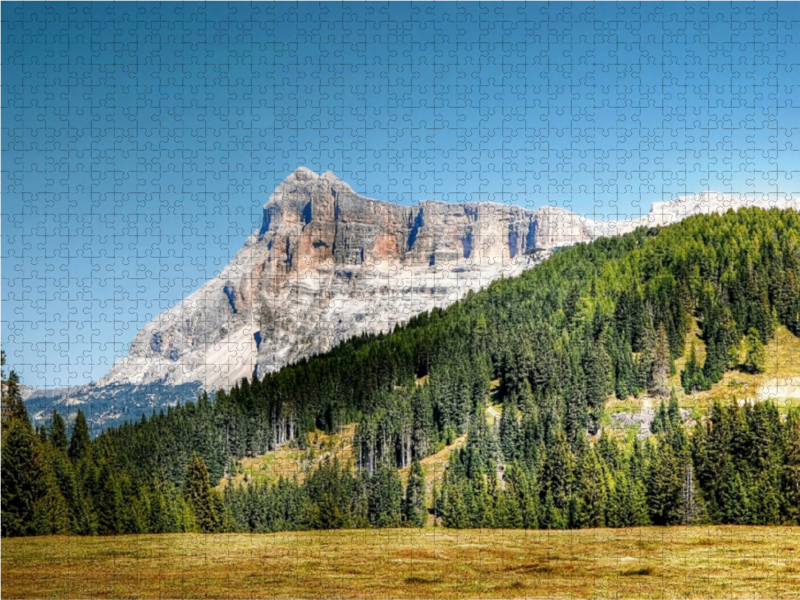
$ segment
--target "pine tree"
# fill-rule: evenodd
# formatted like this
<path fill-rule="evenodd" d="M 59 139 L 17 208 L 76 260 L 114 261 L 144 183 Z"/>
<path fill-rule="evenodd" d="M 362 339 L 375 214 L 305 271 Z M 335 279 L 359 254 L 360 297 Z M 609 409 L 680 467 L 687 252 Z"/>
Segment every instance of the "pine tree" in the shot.
<path fill-rule="evenodd" d="M 769 469 L 761 472 L 752 493 L 750 495 L 752 502 L 751 510 L 752 512 L 750 521 L 762 525 L 779 525 L 781 522 L 780 510 L 781 512 L 778 478 L 778 473 L 776 469 Z"/>
<path fill-rule="evenodd" d="M 51 445 L 58 451 L 62 451 L 66 453 L 68 448 L 68 442 L 66 430 L 66 426 L 64 420 L 58 412 L 54 410 L 52 414 L 52 418 L 49 437 Z"/>
<path fill-rule="evenodd" d="M 515 529 L 519 529 L 523 527 L 523 516 L 518 496 L 508 491 L 501 491 L 500 494 L 505 498 L 508 514 L 507 523 L 507 527 Z"/>
<path fill-rule="evenodd" d="M 784 463 L 782 475 L 783 514 L 787 522 L 796 525 L 800 524 L 800 410 L 794 409 L 788 414 L 785 426 Z"/>
<path fill-rule="evenodd" d="M 651 432 L 655 434 L 665 432 L 668 426 L 668 421 L 666 408 L 663 400 L 662 399 L 651 423 L 650 428 Z"/>
<path fill-rule="evenodd" d="M 504 460 L 508 463 L 519 457 L 520 445 L 520 437 L 519 414 L 515 400 L 511 399 L 504 403 L 499 425 L 499 432 L 500 444 Z"/>
<path fill-rule="evenodd" d="M 706 382 L 703 372 L 703 368 L 699 364 L 697 360 L 695 344 L 693 341 L 690 350 L 690 354 L 683 372 L 681 374 L 681 384 L 687 394 L 691 394 L 697 391 L 705 390 L 709 387 Z"/>
<path fill-rule="evenodd" d="M 587 349 L 582 362 L 587 407 L 595 409 L 603 405 L 609 393 L 613 390 L 612 379 L 612 363 L 604 344 L 599 340 L 588 340 Z"/>
<path fill-rule="evenodd" d="M 553 495 L 549 490 L 545 495 L 541 524 L 544 529 L 566 529 L 566 520 L 564 517 L 563 511 L 556 506 L 553 497 Z"/>
<path fill-rule="evenodd" d="M 629 507 L 629 511 L 628 526 L 644 526 L 650 524 L 649 512 L 647 502 L 647 490 L 643 481 L 632 481 L 628 489 L 628 494 L 626 503 Z"/>
<path fill-rule="evenodd" d="M 69 533 L 69 507 L 57 484 L 48 458 L 43 456 L 45 449 L 40 447 L 37 458 L 42 461 L 43 465 L 41 471 L 38 496 L 35 502 L 32 529 L 32 534 L 39 535 L 64 534 Z"/>
<path fill-rule="evenodd" d="M 370 482 L 369 493 L 369 520 L 375 527 L 396 527 L 401 524 L 403 491 L 401 482 L 397 472 L 388 462 L 382 461 Z"/>
<path fill-rule="evenodd" d="M 655 456 L 651 462 L 648 480 L 648 506 L 652 522 L 657 525 L 668 525 L 680 522 L 682 494 L 682 473 L 678 461 L 670 444 L 665 441 L 660 441 Z"/>
<path fill-rule="evenodd" d="M 750 503 L 746 488 L 740 474 L 729 466 L 723 470 L 717 490 L 717 499 L 721 522 L 727 524 L 747 524 L 750 519 Z"/>
<path fill-rule="evenodd" d="M 15 371 L 12 370 L 7 381 L 4 381 L 0 387 L 2 390 L 2 416 L 3 430 L 5 430 L 12 420 L 16 420 L 33 430 L 28 415 L 27 410 L 22 399 L 19 383 L 19 379 Z"/>
<path fill-rule="evenodd" d="M 68 452 L 70 458 L 74 461 L 80 460 L 87 455 L 90 445 L 90 437 L 88 427 L 83 412 L 78 409 L 72 431 Z"/>
<path fill-rule="evenodd" d="M 176 520 L 176 516 L 165 495 L 163 489 L 165 487 L 163 483 L 156 481 L 150 488 L 144 488 L 145 492 L 149 494 L 149 513 L 147 517 L 148 529 L 154 533 L 168 533 L 178 531 Z"/>
<path fill-rule="evenodd" d="M 512 528 L 511 524 L 512 520 L 510 511 L 508 494 L 499 488 L 495 488 L 494 509 L 492 515 L 493 527 L 498 528 Z"/>
<path fill-rule="evenodd" d="M 412 462 L 410 469 L 406 490 L 404 508 L 404 515 L 407 524 L 412 527 L 423 527 L 427 520 L 427 510 L 425 506 L 425 475 L 419 460 L 415 458 Z"/>
<path fill-rule="evenodd" d="M 119 481 L 108 464 L 104 463 L 100 470 L 99 478 L 100 488 L 97 497 L 97 510 L 98 532 L 102 535 L 109 535 L 125 533 L 124 521 L 125 513 L 131 507 L 125 505 Z"/>
<path fill-rule="evenodd" d="M 2 439 L 2 469 L 0 473 L 2 480 L 0 492 L 2 496 L 2 535 L 7 536 L 16 536 L 34 533 L 33 529 L 36 504 L 42 493 L 40 462 L 36 456 L 34 435 L 30 426 L 17 418 L 11 418 Z"/>
<path fill-rule="evenodd" d="M 440 513 L 443 525 L 450 528 L 456 528 L 460 529 L 469 527 L 469 516 L 462 495 L 461 487 L 453 482 L 447 482 L 443 488 L 441 498 L 441 506 Z"/>
<path fill-rule="evenodd" d="M 682 421 L 677 395 L 674 388 L 671 388 L 666 414 L 670 429 L 675 430 L 681 427 Z"/>
<path fill-rule="evenodd" d="M 572 492 L 573 478 L 573 458 L 564 432 L 560 430 L 555 433 L 554 443 L 547 453 L 544 471 L 544 482 L 546 491 L 550 492 L 555 506 L 563 512 L 567 508 L 569 498 Z"/>
<path fill-rule="evenodd" d="M 580 476 L 577 494 L 577 510 L 572 516 L 573 522 L 576 527 L 604 527 L 607 496 L 607 491 L 605 485 L 605 478 L 599 461 L 593 449 L 589 449 L 584 455 L 580 470 Z"/>
<path fill-rule="evenodd" d="M 188 504 L 192 508 L 197 525 L 202 532 L 212 532 L 217 531 L 220 524 L 220 516 L 217 512 L 212 490 L 210 485 L 209 476 L 205 463 L 197 454 L 193 454 L 187 468 L 184 486 L 184 496 Z"/>
<path fill-rule="evenodd" d="M 750 328 L 745 340 L 745 358 L 744 367 L 747 372 L 752 373 L 761 373 L 765 371 L 767 356 L 765 346 L 760 337 L 758 331 L 754 328 Z"/>
<path fill-rule="evenodd" d="M 614 477 L 614 483 L 613 494 L 609 496 L 609 500 L 607 504 L 608 525 L 614 527 L 629 527 L 645 525 L 649 524 L 646 490 L 642 482 L 634 480 L 624 471 L 618 471 Z"/>

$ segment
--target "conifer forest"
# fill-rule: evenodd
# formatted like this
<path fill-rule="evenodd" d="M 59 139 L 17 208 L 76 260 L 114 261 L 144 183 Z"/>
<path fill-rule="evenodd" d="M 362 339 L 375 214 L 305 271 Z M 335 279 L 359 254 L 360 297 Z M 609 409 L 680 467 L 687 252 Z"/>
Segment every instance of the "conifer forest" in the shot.
<path fill-rule="evenodd" d="M 769 343 L 779 326 L 800 336 L 800 217 L 797 212 L 748 208 L 719 215 L 696 215 L 676 224 L 563 248 L 523 275 L 497 281 L 444 310 L 428 311 L 387 334 L 356 337 L 330 351 L 236 386 L 92 436 L 82 411 L 69 423 L 55 411 L 43 427 L 31 424 L 12 363 L 5 365 L 2 405 L 2 534 L 6 536 L 188 532 L 272 532 L 317 529 L 388 527 L 501 528 L 549 529 L 704 524 L 800 524 L 800 409 L 735 397 L 687 419 L 677 400 L 713 388 L 731 371 L 756 373 L 763 369 Z M 312 431 L 333 432 L 354 423 L 353 460 L 325 459 L 301 478 L 289 474 L 272 482 L 231 480 L 243 458 L 265 455 L 283 447 L 304 448 Z M 603 420 L 608 401 L 646 396 L 654 398 L 658 409 L 649 436 L 615 435 Z M 428 490 L 422 461 L 466 436 L 464 444 L 450 452 L 444 477 Z M 498 420 L 487 419 L 490 402 L 497 406 Z"/>

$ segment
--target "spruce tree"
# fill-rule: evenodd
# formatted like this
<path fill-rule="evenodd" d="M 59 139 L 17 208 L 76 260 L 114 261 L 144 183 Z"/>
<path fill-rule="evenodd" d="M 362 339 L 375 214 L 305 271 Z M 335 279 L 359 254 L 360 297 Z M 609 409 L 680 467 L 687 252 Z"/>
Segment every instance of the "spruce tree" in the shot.
<path fill-rule="evenodd" d="M 760 525 L 779 525 L 781 521 L 780 495 L 778 481 L 778 473 L 777 469 L 768 469 L 761 472 L 751 494 L 751 517 L 750 521 Z"/>
<path fill-rule="evenodd" d="M 34 431 L 28 416 L 27 410 L 22 399 L 18 376 L 14 370 L 12 370 L 7 381 L 4 381 L 0 387 L 2 390 L 2 416 L 3 430 L 5 430 L 12 420 L 17 420 Z"/>
<path fill-rule="evenodd" d="M 33 534 L 34 520 L 36 505 L 43 491 L 40 461 L 36 455 L 34 435 L 29 423 L 25 423 L 13 417 L 9 422 L 6 431 L 2 437 L 2 469 L 0 473 L 2 483 L 0 491 L 2 495 L 2 535 L 7 536 L 15 536 Z"/>
<path fill-rule="evenodd" d="M 427 510 L 425 506 L 425 475 L 419 460 L 415 458 L 412 462 L 410 469 L 406 490 L 404 506 L 404 515 L 407 524 L 412 527 L 423 527 L 427 520 Z"/>
<path fill-rule="evenodd" d="M 550 492 L 555 507 L 563 511 L 567 508 L 569 498 L 572 492 L 574 474 L 573 459 L 564 431 L 560 430 L 555 433 L 554 443 L 547 453 L 544 471 L 544 481 L 546 491 Z"/>
<path fill-rule="evenodd" d="M 198 528 L 204 532 L 216 532 L 220 523 L 220 516 L 217 512 L 209 479 L 209 475 L 204 460 L 194 453 L 187 468 L 184 486 L 184 496 L 188 504 L 192 508 Z"/>
<path fill-rule="evenodd" d="M 68 442 L 65 422 L 61 415 L 56 410 L 53 410 L 49 437 L 51 445 L 58 451 L 67 452 L 68 446 Z"/>
<path fill-rule="evenodd" d="M 493 527 L 502 529 L 511 528 L 511 514 L 509 506 L 509 501 L 508 494 L 498 487 L 495 490 L 494 503 L 492 515 Z"/>
<path fill-rule="evenodd" d="M 513 398 L 505 402 L 503 406 L 499 426 L 499 434 L 500 444 L 504 460 L 509 463 L 519 457 L 520 447 L 520 437 L 519 414 L 516 401 Z"/>
<path fill-rule="evenodd" d="M 85 457 L 89 450 L 90 444 L 90 436 L 87 423 L 83 412 L 79 409 L 77 412 L 74 424 L 73 423 L 72 433 L 68 450 L 69 457 L 75 462 Z"/>
<path fill-rule="evenodd" d="M 542 511 L 542 515 L 541 524 L 544 529 L 562 529 L 566 528 L 566 520 L 563 513 L 563 510 L 557 507 L 554 501 L 553 495 L 551 491 L 547 491 L 545 495 L 544 503 Z"/>
<path fill-rule="evenodd" d="M 572 515 L 573 523 L 576 527 L 604 527 L 607 496 L 607 491 L 605 485 L 605 478 L 599 461 L 593 449 L 591 449 L 585 453 L 581 464 L 576 506 L 578 507 L 576 513 Z"/>
<path fill-rule="evenodd" d="M 461 492 L 461 487 L 453 482 L 446 482 L 443 488 L 441 498 L 441 508 L 440 513 L 443 525 L 450 528 L 456 528 L 460 529 L 469 527 L 469 516 Z"/>
<path fill-rule="evenodd" d="M 745 340 L 745 358 L 744 367 L 747 372 L 752 373 L 761 373 L 765 371 L 767 356 L 765 346 L 760 337 L 758 331 L 754 328 L 750 328 Z"/>
<path fill-rule="evenodd" d="M 396 470 L 387 461 L 382 461 L 370 482 L 369 493 L 369 520 L 375 527 L 396 527 L 401 524 L 402 512 L 402 499 L 403 495 L 402 484 Z"/>
<path fill-rule="evenodd" d="M 655 434 L 661 433 L 667 431 L 668 421 L 666 408 L 663 400 L 661 400 L 655 414 L 650 426 L 651 432 Z"/>
<path fill-rule="evenodd" d="M 722 472 L 717 490 L 717 498 L 720 521 L 725 524 L 747 524 L 750 519 L 750 500 L 748 496 L 747 489 L 740 474 L 728 465 Z"/>
<path fill-rule="evenodd" d="M 507 527 L 515 529 L 519 529 L 523 527 L 523 516 L 521 507 L 519 501 L 519 497 L 515 494 L 509 491 L 501 491 L 501 495 L 505 498 L 507 507 L 508 514 Z"/>
<path fill-rule="evenodd" d="M 69 534 L 70 518 L 69 507 L 55 479 L 49 459 L 42 455 L 47 451 L 40 447 L 38 453 L 37 460 L 42 461 L 42 467 L 40 471 L 40 476 L 38 496 L 34 504 L 34 511 L 31 531 L 34 535 Z"/>
<path fill-rule="evenodd" d="M 708 389 L 703 372 L 703 368 L 698 364 L 694 340 L 691 345 L 689 358 L 687 360 L 686 365 L 681 375 L 681 384 L 687 394 L 691 394 L 695 392 Z"/>
<path fill-rule="evenodd" d="M 108 463 L 104 462 L 100 470 L 99 478 L 100 488 L 96 498 L 97 502 L 96 508 L 97 512 L 98 532 L 102 535 L 109 535 L 125 533 L 124 519 L 129 513 L 131 506 L 125 504 L 119 482 Z"/>
<path fill-rule="evenodd" d="M 647 491 L 644 482 L 640 481 L 632 481 L 628 488 L 627 504 L 629 508 L 628 526 L 642 526 L 649 525 L 650 521 L 647 500 Z"/>
<path fill-rule="evenodd" d="M 677 458 L 670 444 L 663 440 L 658 443 L 655 457 L 651 462 L 648 480 L 648 506 L 652 522 L 657 525 L 667 525 L 679 523 L 682 509 L 682 472 Z"/>
<path fill-rule="evenodd" d="M 789 412 L 785 426 L 784 462 L 782 476 L 783 515 L 787 523 L 800 525 L 800 409 L 794 409 Z"/>

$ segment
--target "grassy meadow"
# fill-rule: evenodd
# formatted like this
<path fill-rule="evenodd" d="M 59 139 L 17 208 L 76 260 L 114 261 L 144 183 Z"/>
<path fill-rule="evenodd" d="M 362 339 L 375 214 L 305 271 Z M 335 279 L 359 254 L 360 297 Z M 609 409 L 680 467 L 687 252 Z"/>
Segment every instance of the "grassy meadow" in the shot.
<path fill-rule="evenodd" d="M 2 543 L 2 598 L 618 598 L 800 598 L 800 527 L 706 526 L 558 531 L 410 529 L 325 531 L 270 534 L 174 534 L 103 537 L 50 537 L 5 539 Z"/>

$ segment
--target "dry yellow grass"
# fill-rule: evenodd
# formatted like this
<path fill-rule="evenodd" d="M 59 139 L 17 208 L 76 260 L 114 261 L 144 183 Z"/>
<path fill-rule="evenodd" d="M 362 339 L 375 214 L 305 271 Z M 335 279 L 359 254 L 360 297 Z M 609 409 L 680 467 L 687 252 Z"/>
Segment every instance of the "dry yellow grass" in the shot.
<path fill-rule="evenodd" d="M 285 445 L 275 450 L 258 456 L 240 459 L 241 467 L 235 476 L 230 479 L 222 478 L 217 487 L 220 491 L 231 482 L 238 483 L 245 481 L 264 481 L 275 484 L 281 476 L 290 479 L 296 477 L 301 483 L 307 474 L 318 466 L 320 462 L 327 458 L 338 458 L 343 464 L 354 458 L 353 441 L 357 424 L 351 423 L 342 427 L 338 433 L 331 435 L 318 431 L 307 434 L 308 446 L 306 451 Z"/>
<path fill-rule="evenodd" d="M 679 401 L 682 406 L 697 408 L 704 410 L 710 407 L 715 399 L 727 404 L 735 397 L 740 401 L 749 400 L 770 400 L 783 409 L 800 404 L 800 389 L 794 390 L 795 386 L 800 385 L 800 338 L 796 337 L 783 326 L 779 326 L 766 348 L 767 358 L 764 373 L 752 374 L 734 370 L 726 373 L 721 381 L 716 384 L 707 392 L 701 392 L 688 396 L 679 391 Z M 694 337 L 699 361 L 703 363 L 705 356 L 705 345 L 695 336 L 697 332 L 693 331 L 687 337 L 687 349 L 684 357 L 688 357 L 689 337 Z M 683 368 L 686 358 L 681 358 L 676 364 L 678 372 L 673 381 L 676 389 L 680 389 L 680 372 Z"/>
<path fill-rule="evenodd" d="M 2 596 L 9 598 L 517 598 L 800 598 L 800 527 L 745 527 L 719 526 L 580 530 L 576 531 L 450 530 L 441 529 L 333 531 L 251 535 L 246 534 L 216 535 L 188 534 L 124 536 L 99 538 L 55 537 L 6 539 L 2 544 Z"/>
<path fill-rule="evenodd" d="M 785 413 L 791 407 L 800 405 L 800 339 L 787 330 L 785 326 L 778 326 L 773 337 L 767 345 L 767 359 L 765 371 L 759 374 L 752 374 L 734 370 L 729 371 L 710 390 L 687 395 L 681 387 L 680 376 L 690 352 L 691 343 L 694 342 L 697 358 L 701 365 L 705 359 L 705 345 L 700 336 L 700 329 L 695 321 L 687 335 L 684 355 L 675 361 L 676 373 L 670 379 L 670 384 L 676 391 L 680 407 L 691 409 L 696 418 L 706 413 L 715 400 L 727 405 L 735 398 L 741 404 L 746 401 L 760 401 L 769 400 L 775 403 L 781 413 Z M 661 399 L 645 395 L 637 399 L 632 396 L 624 400 L 617 400 L 612 394 L 606 403 L 606 412 L 637 412 L 644 409 L 657 408 Z"/>

